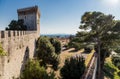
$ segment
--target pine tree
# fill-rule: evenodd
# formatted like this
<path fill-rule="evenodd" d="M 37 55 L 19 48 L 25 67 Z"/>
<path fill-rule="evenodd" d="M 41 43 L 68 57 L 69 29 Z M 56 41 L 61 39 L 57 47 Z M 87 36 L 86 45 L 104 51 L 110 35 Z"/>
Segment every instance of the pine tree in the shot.
<path fill-rule="evenodd" d="M 100 77 L 102 71 L 101 70 L 103 67 L 104 61 L 106 56 L 109 55 L 111 50 L 115 50 L 115 48 L 118 48 L 120 44 L 120 22 L 116 21 L 114 20 L 114 16 L 110 15 L 104 15 L 106 14 L 99 12 L 95 12 L 96 11 L 92 12 L 87 12 L 82 16 L 81 20 L 81 24 L 79 28 L 79 29 L 83 30 L 77 33 L 75 38 L 73 39 L 79 39 L 76 41 L 72 41 L 78 43 L 79 43 L 82 49 L 83 48 L 87 46 L 92 45 L 93 45 L 95 49 L 95 50 L 98 54 L 98 75 L 100 79 L 101 79 L 101 75 Z"/>

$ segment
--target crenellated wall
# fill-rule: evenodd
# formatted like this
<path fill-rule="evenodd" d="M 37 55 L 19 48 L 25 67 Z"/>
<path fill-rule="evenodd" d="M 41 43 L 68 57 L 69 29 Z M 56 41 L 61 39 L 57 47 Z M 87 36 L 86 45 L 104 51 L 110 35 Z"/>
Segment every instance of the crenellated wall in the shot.
<path fill-rule="evenodd" d="M 37 31 L 0 31 L 0 41 L 2 45 L 2 46 L 7 53 L 7 55 L 5 56 L 0 56 L 0 79 L 12 79 L 17 77 L 21 74 L 20 73 L 24 67 L 24 65 L 25 63 L 28 58 L 33 58 L 35 52 L 36 42 L 36 41 L 38 37 Z"/>

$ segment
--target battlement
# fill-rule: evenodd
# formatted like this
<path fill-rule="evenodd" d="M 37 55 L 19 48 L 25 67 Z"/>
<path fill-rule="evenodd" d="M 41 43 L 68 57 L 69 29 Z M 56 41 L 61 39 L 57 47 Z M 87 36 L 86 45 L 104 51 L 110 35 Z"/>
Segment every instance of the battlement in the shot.
<path fill-rule="evenodd" d="M 9 38 L 13 37 L 13 38 L 17 36 L 22 36 L 30 34 L 37 33 L 37 31 L 10 31 L 12 30 L 8 31 L 6 31 L 2 30 L 4 31 L 0 31 L 0 39 Z"/>

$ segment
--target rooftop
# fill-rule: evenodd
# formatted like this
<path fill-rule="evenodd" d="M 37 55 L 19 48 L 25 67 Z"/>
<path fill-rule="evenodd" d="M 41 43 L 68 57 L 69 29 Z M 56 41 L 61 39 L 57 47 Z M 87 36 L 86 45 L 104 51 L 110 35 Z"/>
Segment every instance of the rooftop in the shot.
<path fill-rule="evenodd" d="M 35 6 L 23 8 L 17 9 L 17 13 L 30 12 L 35 12 L 39 14 L 40 16 L 40 10 L 39 12 L 38 6 L 35 5 Z"/>

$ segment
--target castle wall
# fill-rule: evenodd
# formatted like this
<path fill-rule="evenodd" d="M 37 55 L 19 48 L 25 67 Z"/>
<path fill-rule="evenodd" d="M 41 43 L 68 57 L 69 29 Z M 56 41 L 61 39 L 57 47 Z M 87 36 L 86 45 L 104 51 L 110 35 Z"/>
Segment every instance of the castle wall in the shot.
<path fill-rule="evenodd" d="M 36 47 L 35 43 L 38 36 L 37 33 L 37 31 L 0 31 L 0 41 L 2 45 L 2 46 L 7 53 L 7 56 L 1 56 L 0 59 L 0 79 L 12 79 L 18 77 L 20 73 L 24 67 L 24 65 L 27 59 L 29 58 L 33 58 L 35 51 L 35 47 Z"/>

